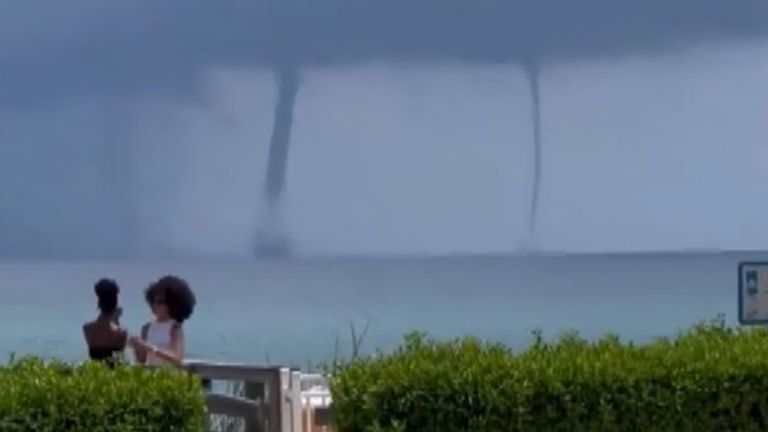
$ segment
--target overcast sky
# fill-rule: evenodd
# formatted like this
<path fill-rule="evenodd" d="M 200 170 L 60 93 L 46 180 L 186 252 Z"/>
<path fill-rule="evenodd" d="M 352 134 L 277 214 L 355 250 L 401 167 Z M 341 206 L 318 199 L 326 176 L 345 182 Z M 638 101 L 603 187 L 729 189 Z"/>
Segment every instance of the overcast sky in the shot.
<path fill-rule="evenodd" d="M 622 0 L 612 9 L 579 12 L 572 22 L 564 19 L 555 0 L 549 9 L 533 8 L 531 2 L 466 2 L 486 5 L 473 22 L 444 37 L 457 18 L 474 10 L 454 0 L 441 19 L 428 20 L 429 1 L 414 2 L 414 9 L 394 8 L 381 19 L 403 24 L 403 37 L 382 24 L 368 32 L 372 11 L 345 11 L 333 27 L 321 19 L 345 1 L 329 1 L 324 15 L 302 0 L 292 0 L 294 14 L 271 16 L 263 4 L 244 0 L 204 1 L 129 2 L 28 0 L 0 4 L 0 88 L 0 257 L 47 257 L 186 254 L 248 255 L 259 214 L 275 94 L 269 63 L 279 52 L 306 64 L 298 97 L 283 216 L 299 253 L 395 253 L 510 252 L 524 246 L 532 156 L 529 89 L 519 66 L 522 53 L 532 53 L 545 60 L 541 78 L 544 164 L 538 247 L 551 250 L 606 251 L 695 248 L 764 249 L 768 241 L 768 205 L 762 201 L 768 182 L 768 46 L 755 19 L 766 10 L 753 0 L 682 2 L 667 15 L 639 11 L 635 0 Z M 488 5 L 515 4 L 538 25 L 521 26 L 514 44 L 495 32 Z M 568 43 L 568 37 L 594 21 L 595 32 Z M 291 38 L 279 39 L 287 15 Z M 583 2 L 593 8 L 611 2 Z M 648 0 L 650 11 L 663 3 Z M 533 31 L 546 35 L 525 40 Z"/>

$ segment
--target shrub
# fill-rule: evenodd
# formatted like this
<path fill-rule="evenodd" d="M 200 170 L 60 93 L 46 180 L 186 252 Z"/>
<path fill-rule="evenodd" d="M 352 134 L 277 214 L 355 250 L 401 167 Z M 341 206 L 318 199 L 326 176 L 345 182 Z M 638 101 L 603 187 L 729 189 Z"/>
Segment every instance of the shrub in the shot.
<path fill-rule="evenodd" d="M 646 345 L 626 344 L 613 335 L 591 342 L 569 333 L 548 344 L 539 335 L 526 351 L 515 353 L 502 346 L 468 338 L 445 342 L 434 341 L 421 334 L 408 335 L 402 347 L 390 354 L 379 353 L 373 357 L 338 365 L 332 374 L 333 411 L 338 432 L 398 431 L 403 432 L 489 432 L 493 431 L 548 432 L 624 432 L 628 431 L 679 432 L 768 431 L 768 332 L 764 329 L 745 330 L 728 328 L 720 321 L 697 326 L 673 339 L 662 339 Z"/>
<path fill-rule="evenodd" d="M 178 371 L 119 366 L 113 370 L 97 364 L 72 365 L 55 362 L 46 363 L 35 359 L 25 359 L 0 367 L 0 432 L 32 431 L 39 432 L 137 432 L 141 431 L 152 432 L 199 432 L 203 430 L 205 422 L 204 394 L 197 379 Z"/>

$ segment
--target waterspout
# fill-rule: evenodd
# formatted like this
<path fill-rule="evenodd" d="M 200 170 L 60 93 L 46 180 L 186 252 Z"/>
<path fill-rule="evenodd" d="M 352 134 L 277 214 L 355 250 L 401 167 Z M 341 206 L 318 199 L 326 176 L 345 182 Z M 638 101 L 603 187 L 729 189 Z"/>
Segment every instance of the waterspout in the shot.
<path fill-rule="evenodd" d="M 290 242 L 286 232 L 280 211 L 280 201 L 285 189 L 287 165 L 295 104 L 299 86 L 299 73 L 296 67 L 292 65 L 285 65 L 275 69 L 277 84 L 277 98 L 275 106 L 273 127 L 269 150 L 264 196 L 266 206 L 264 215 L 259 223 L 256 248 L 257 254 L 280 255 L 287 254 L 290 248 Z"/>
<path fill-rule="evenodd" d="M 532 109 L 533 153 L 533 170 L 529 208 L 528 230 L 529 240 L 529 247 L 536 249 L 538 216 L 538 211 L 541 189 L 542 164 L 541 121 L 540 117 L 541 113 L 539 86 L 539 65 L 535 58 L 525 63 L 525 71 L 530 90 Z"/>

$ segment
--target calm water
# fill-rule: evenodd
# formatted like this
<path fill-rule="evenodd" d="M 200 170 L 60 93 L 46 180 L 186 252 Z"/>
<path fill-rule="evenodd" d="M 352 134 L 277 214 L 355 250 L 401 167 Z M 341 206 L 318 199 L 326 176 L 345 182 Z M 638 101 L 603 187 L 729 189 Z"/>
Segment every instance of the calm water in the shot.
<path fill-rule="evenodd" d="M 768 253 L 730 254 L 578 256 L 542 257 L 350 258 L 210 262 L 136 263 L 0 263 L 0 354 L 19 353 L 79 359 L 85 354 L 79 325 L 96 313 L 91 284 L 101 276 L 115 277 L 123 286 L 124 323 L 135 331 L 149 315 L 140 293 L 147 282 L 167 272 L 186 276 L 198 294 L 199 307 L 187 327 L 189 352 L 193 357 L 239 361 L 305 364 L 333 357 L 337 338 L 343 355 L 348 344 L 350 321 L 360 328 L 370 321 L 370 330 L 364 346 L 388 348 L 398 343 L 405 332 L 418 328 L 440 337 L 471 334 L 520 346 L 528 342 L 531 329 L 542 328 L 548 335 L 574 328 L 591 337 L 611 330 L 636 341 L 670 334 L 695 322 L 724 312 L 731 321 L 736 317 L 736 269 L 738 261 L 768 259 Z"/>

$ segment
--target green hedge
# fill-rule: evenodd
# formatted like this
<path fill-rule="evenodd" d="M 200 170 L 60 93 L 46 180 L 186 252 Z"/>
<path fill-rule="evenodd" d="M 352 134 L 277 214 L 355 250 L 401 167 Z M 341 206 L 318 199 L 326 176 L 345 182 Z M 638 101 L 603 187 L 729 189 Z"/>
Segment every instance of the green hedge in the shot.
<path fill-rule="evenodd" d="M 0 367 L 0 432 L 34 431 L 39 432 L 144 432 L 201 432 L 204 428 L 204 394 L 197 379 L 180 372 L 169 370 L 151 370 L 144 368 L 121 366 L 113 370 L 97 364 L 71 365 L 60 363 L 47 363 L 33 359 L 23 359 Z"/>
<path fill-rule="evenodd" d="M 590 343 L 571 333 L 547 344 L 537 333 L 533 344 L 526 351 L 514 353 L 501 345 L 488 344 L 469 338 L 442 343 L 415 333 L 407 337 L 404 346 L 390 354 L 382 354 L 340 365 L 333 371 L 332 391 L 337 432 L 405 431 L 422 432 L 489 432 L 493 431 L 548 432 L 711 432 L 768 430 L 768 333 L 765 329 L 743 330 L 727 328 L 721 320 L 696 327 L 672 339 L 663 339 L 644 345 L 626 344 L 613 335 Z"/>

